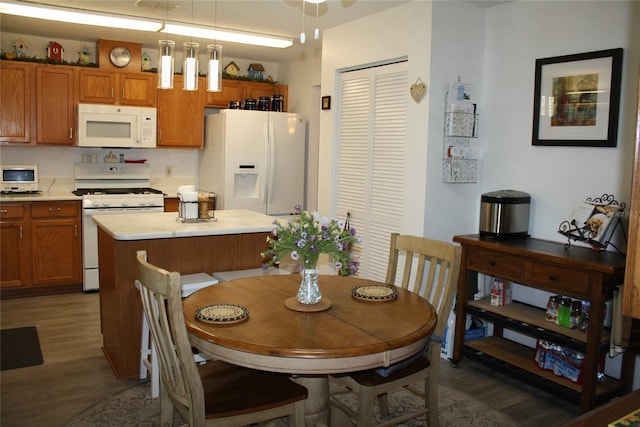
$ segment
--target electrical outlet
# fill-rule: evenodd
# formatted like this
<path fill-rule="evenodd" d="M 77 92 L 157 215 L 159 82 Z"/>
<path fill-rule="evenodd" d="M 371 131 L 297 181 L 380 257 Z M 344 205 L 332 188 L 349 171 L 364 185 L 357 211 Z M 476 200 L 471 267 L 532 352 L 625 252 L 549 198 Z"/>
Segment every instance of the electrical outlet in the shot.
<path fill-rule="evenodd" d="M 167 164 L 165 172 L 166 177 L 172 177 L 173 172 L 172 171 L 172 166 Z"/>

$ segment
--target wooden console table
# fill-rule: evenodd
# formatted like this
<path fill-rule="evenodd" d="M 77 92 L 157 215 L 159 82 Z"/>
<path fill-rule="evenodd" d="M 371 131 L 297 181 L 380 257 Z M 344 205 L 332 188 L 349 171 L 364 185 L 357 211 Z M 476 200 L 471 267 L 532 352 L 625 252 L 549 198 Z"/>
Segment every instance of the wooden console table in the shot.
<path fill-rule="evenodd" d="M 581 412 L 585 412 L 610 398 L 630 390 L 633 359 L 627 352 L 623 356 L 622 381 L 607 377 L 605 381 L 597 381 L 598 367 L 602 354 L 609 349 L 609 333 L 603 329 L 604 302 L 610 298 L 614 286 L 623 283 L 625 257 L 615 252 L 596 252 L 589 248 L 574 246 L 567 247 L 562 243 L 530 238 L 499 240 L 472 235 L 454 236 L 454 241 L 462 245 L 462 266 L 458 285 L 453 363 L 461 362 L 463 355 L 478 360 L 503 371 L 522 378 L 528 382 L 572 400 L 579 401 Z M 478 282 L 478 273 L 507 279 L 519 284 L 591 302 L 587 333 L 559 326 L 545 320 L 545 310 L 517 302 L 502 306 L 492 306 L 487 299 L 474 302 L 473 298 Z M 536 338 L 540 338 L 583 352 L 585 356 L 583 383 L 579 384 L 539 368 L 534 362 L 535 350 L 502 337 L 504 328 Z M 493 336 L 464 343 L 466 314 L 472 314 L 495 324 Z"/>

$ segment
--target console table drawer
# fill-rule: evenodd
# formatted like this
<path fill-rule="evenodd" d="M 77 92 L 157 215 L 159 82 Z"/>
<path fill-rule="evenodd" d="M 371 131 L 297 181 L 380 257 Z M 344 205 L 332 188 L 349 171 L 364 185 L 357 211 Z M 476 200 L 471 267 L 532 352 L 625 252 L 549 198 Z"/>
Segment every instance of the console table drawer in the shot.
<path fill-rule="evenodd" d="M 467 268 L 496 277 L 501 277 L 516 280 L 521 279 L 525 264 L 523 258 L 503 254 L 474 247 L 469 247 L 468 263 Z"/>
<path fill-rule="evenodd" d="M 538 262 L 531 262 L 526 269 L 524 273 L 525 282 L 534 284 L 537 287 L 560 293 L 569 293 L 577 296 L 588 297 L 589 293 L 589 273 L 584 271 Z"/>

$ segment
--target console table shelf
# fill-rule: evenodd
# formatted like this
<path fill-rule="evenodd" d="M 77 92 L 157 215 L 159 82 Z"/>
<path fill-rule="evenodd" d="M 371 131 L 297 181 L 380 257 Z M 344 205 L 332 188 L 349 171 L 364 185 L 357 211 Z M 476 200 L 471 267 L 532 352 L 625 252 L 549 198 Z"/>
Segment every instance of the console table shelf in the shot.
<path fill-rule="evenodd" d="M 505 370 L 542 388 L 579 402 L 581 412 L 585 412 L 607 399 L 630 390 L 629 378 L 624 377 L 621 381 L 611 378 L 601 381 L 597 381 L 598 367 L 602 353 L 608 349 L 610 333 L 603 328 L 604 302 L 611 297 L 613 288 L 623 282 L 625 263 L 625 257 L 616 252 L 594 251 L 590 248 L 574 246 L 567 247 L 562 243 L 530 238 L 503 240 L 475 235 L 455 236 L 453 240 L 462 246 L 461 272 L 458 284 L 453 362 L 460 363 L 463 355 L 477 359 L 497 369 Z M 472 297 L 478 287 L 478 273 L 507 279 L 522 285 L 591 302 L 588 330 L 586 334 L 577 330 L 562 327 L 546 321 L 542 309 L 517 302 L 502 306 L 492 306 L 488 300 L 473 301 Z M 504 329 L 516 331 L 531 337 L 552 341 L 585 353 L 583 383 L 577 384 L 538 367 L 534 362 L 535 350 L 506 339 L 502 335 Z M 494 335 L 477 341 L 464 342 L 466 314 L 473 314 L 494 324 Z M 623 356 L 622 372 L 628 372 L 634 358 L 626 353 Z"/>

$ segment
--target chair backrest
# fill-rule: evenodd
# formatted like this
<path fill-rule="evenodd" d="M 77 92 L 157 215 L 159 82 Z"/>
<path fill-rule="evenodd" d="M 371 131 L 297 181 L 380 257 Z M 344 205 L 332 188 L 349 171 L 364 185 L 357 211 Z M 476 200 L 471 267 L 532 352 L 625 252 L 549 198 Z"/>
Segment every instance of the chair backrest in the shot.
<path fill-rule="evenodd" d="M 397 272 L 401 271 L 400 282 L 398 286 L 418 294 L 429 301 L 436 308 L 438 320 L 433 336 L 442 336 L 445 328 L 457 286 L 461 260 L 461 247 L 455 244 L 422 237 L 391 233 L 389 260 L 386 279 L 386 284 L 395 284 Z M 404 256 L 404 266 L 399 270 L 399 263 L 402 255 Z"/>
<path fill-rule="evenodd" d="M 157 351 L 160 369 L 161 393 L 166 393 L 176 408 L 190 425 L 203 425 L 205 418 L 205 410 L 203 386 L 193 356 L 187 333 L 183 315 L 180 274 L 176 272 L 169 272 L 148 263 L 146 251 L 142 250 L 137 252 L 137 256 L 139 279 L 137 283 L 140 293 L 143 307 Z"/>

